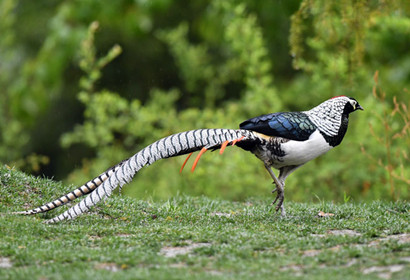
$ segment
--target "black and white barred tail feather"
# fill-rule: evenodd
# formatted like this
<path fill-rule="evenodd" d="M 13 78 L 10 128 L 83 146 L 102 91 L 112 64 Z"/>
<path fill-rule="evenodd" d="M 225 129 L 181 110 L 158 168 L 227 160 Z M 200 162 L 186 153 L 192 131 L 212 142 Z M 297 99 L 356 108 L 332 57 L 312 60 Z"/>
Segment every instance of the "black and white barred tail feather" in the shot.
<path fill-rule="evenodd" d="M 83 185 L 72 191 L 54 200 L 36 208 L 24 211 L 14 212 L 11 214 L 29 215 L 47 212 L 56 208 L 64 205 L 84 195 L 88 194 L 93 191 L 112 175 L 115 171 L 119 169 L 124 162 L 124 160 L 118 164 L 110 168 L 98 176 Z"/>
<path fill-rule="evenodd" d="M 218 149 L 225 143 L 239 140 L 240 139 L 244 142 L 255 139 L 257 137 L 253 132 L 246 130 L 218 129 L 199 129 L 172 135 L 159 140 L 141 150 L 133 156 L 126 160 L 117 168 L 113 172 L 108 178 L 85 198 L 77 204 L 58 216 L 47 221 L 47 223 L 53 223 L 68 219 L 72 219 L 85 212 L 105 198 L 110 196 L 117 186 L 121 187 L 132 180 L 133 177 L 142 167 L 150 165 L 156 161 L 162 159 L 181 155 L 204 149 Z"/>

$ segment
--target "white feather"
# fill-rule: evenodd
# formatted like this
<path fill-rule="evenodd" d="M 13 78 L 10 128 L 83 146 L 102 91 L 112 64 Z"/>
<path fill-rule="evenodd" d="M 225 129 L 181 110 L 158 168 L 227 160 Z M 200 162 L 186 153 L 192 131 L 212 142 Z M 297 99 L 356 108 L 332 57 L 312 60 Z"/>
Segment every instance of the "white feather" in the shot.
<path fill-rule="evenodd" d="M 285 153 L 285 155 L 280 162 L 276 162 L 272 167 L 279 168 L 284 166 L 295 165 L 301 165 L 329 151 L 332 147 L 325 140 L 317 129 L 306 141 L 296 141 L 292 140 L 282 144 L 282 149 Z"/>

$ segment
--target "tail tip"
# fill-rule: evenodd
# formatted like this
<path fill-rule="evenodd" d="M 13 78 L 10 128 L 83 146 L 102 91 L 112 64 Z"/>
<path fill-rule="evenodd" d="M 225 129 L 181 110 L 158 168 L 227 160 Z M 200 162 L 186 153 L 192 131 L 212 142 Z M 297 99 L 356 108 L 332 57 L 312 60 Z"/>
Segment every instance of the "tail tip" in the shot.
<path fill-rule="evenodd" d="M 10 214 L 15 215 L 28 215 L 32 214 L 31 211 L 16 211 L 14 212 L 10 212 Z"/>

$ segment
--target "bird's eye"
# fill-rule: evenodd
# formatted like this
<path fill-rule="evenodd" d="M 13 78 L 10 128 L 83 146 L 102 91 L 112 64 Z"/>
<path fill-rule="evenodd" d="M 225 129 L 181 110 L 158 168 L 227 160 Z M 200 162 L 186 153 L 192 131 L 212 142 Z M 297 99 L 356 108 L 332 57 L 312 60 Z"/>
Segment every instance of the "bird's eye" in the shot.
<path fill-rule="evenodd" d="M 357 102 L 354 100 L 350 100 L 350 103 L 354 110 L 356 109 Z"/>

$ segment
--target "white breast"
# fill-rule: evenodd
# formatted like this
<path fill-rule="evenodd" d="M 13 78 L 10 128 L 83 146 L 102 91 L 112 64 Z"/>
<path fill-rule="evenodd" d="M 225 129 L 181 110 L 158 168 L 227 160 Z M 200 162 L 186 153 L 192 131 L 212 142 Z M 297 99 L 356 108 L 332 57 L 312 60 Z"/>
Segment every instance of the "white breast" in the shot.
<path fill-rule="evenodd" d="M 306 141 L 296 141 L 292 140 L 282 144 L 282 149 L 285 153 L 285 156 L 281 159 L 284 161 L 276 163 L 273 167 L 279 168 L 283 166 L 292 165 L 300 165 L 305 163 L 325 153 L 334 147 L 328 144 L 317 129 Z"/>

